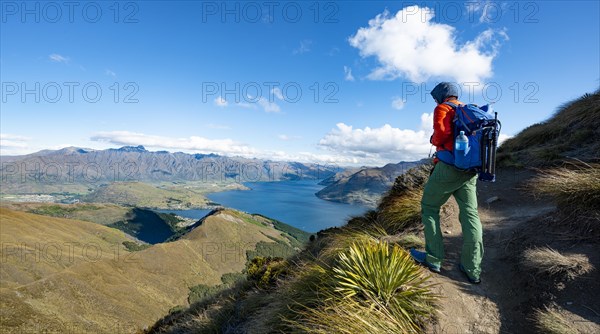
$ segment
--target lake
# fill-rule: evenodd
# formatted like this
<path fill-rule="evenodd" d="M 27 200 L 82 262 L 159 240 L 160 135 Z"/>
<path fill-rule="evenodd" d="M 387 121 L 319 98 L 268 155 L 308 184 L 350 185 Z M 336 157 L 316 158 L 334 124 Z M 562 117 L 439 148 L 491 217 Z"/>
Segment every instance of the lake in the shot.
<path fill-rule="evenodd" d="M 308 232 L 315 233 L 325 228 L 344 225 L 349 217 L 363 214 L 368 208 L 360 205 L 336 203 L 320 199 L 314 195 L 324 187 L 319 185 L 317 180 L 301 180 L 297 181 L 263 182 L 247 183 L 244 184 L 252 190 L 246 191 L 235 190 L 208 194 L 209 199 L 224 206 L 252 213 L 258 213 L 280 221 Z"/>

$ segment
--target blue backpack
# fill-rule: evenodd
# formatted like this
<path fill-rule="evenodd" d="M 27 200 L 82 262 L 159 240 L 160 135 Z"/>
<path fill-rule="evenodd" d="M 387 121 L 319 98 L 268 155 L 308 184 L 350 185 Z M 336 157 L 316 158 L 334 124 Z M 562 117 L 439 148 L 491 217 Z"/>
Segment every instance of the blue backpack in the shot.
<path fill-rule="evenodd" d="M 497 118 L 497 113 L 493 113 L 488 105 L 480 107 L 474 104 L 460 105 L 449 102 L 443 102 L 455 109 L 455 117 L 453 121 L 454 127 L 453 137 L 455 142 L 458 134 L 463 130 L 468 139 L 468 144 L 466 150 L 457 152 L 455 149 L 453 151 L 443 150 L 436 153 L 438 159 L 461 170 L 478 172 L 480 181 L 495 182 L 495 166 L 497 143 L 501 127 L 501 123 Z"/>

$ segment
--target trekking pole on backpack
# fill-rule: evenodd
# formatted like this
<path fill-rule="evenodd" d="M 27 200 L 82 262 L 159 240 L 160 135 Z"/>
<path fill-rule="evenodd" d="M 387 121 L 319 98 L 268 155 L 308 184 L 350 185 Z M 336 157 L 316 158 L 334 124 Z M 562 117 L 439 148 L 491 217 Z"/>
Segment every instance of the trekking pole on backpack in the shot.
<path fill-rule="evenodd" d="M 495 176 L 496 158 L 496 150 L 498 138 L 498 125 L 497 112 L 495 112 L 494 124 L 494 128 L 492 132 L 492 135 L 490 149 L 490 173 Z"/>
<path fill-rule="evenodd" d="M 481 154 L 481 170 L 479 176 L 479 180 L 489 182 L 495 182 L 496 152 L 500 123 L 497 118 L 497 112 L 495 112 L 493 123 L 489 124 L 485 129 L 482 137 Z"/>

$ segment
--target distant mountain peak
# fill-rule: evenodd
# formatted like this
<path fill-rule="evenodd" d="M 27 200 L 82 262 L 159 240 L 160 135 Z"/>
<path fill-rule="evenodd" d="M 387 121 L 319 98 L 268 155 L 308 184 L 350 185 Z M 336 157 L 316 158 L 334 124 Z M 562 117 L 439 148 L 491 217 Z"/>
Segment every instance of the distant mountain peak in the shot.
<path fill-rule="evenodd" d="M 118 151 L 123 152 L 148 152 L 145 148 L 144 146 L 140 145 L 136 146 L 124 146 L 114 150 Z"/>

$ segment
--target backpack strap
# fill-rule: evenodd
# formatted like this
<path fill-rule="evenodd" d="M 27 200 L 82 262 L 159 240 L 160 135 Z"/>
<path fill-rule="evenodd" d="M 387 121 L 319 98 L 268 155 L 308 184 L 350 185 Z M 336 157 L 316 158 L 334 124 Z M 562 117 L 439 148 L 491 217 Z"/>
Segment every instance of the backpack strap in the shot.
<path fill-rule="evenodd" d="M 455 109 L 458 108 L 458 105 L 454 103 L 447 101 L 442 103 L 450 106 Z"/>
<path fill-rule="evenodd" d="M 470 132 L 471 132 L 470 128 L 467 125 L 462 118 L 458 117 L 457 113 L 459 112 L 459 108 L 465 105 L 458 105 L 454 103 L 447 101 L 442 103 L 451 106 L 455 111 L 455 117 L 454 121 L 459 120 L 462 126 Z"/>

